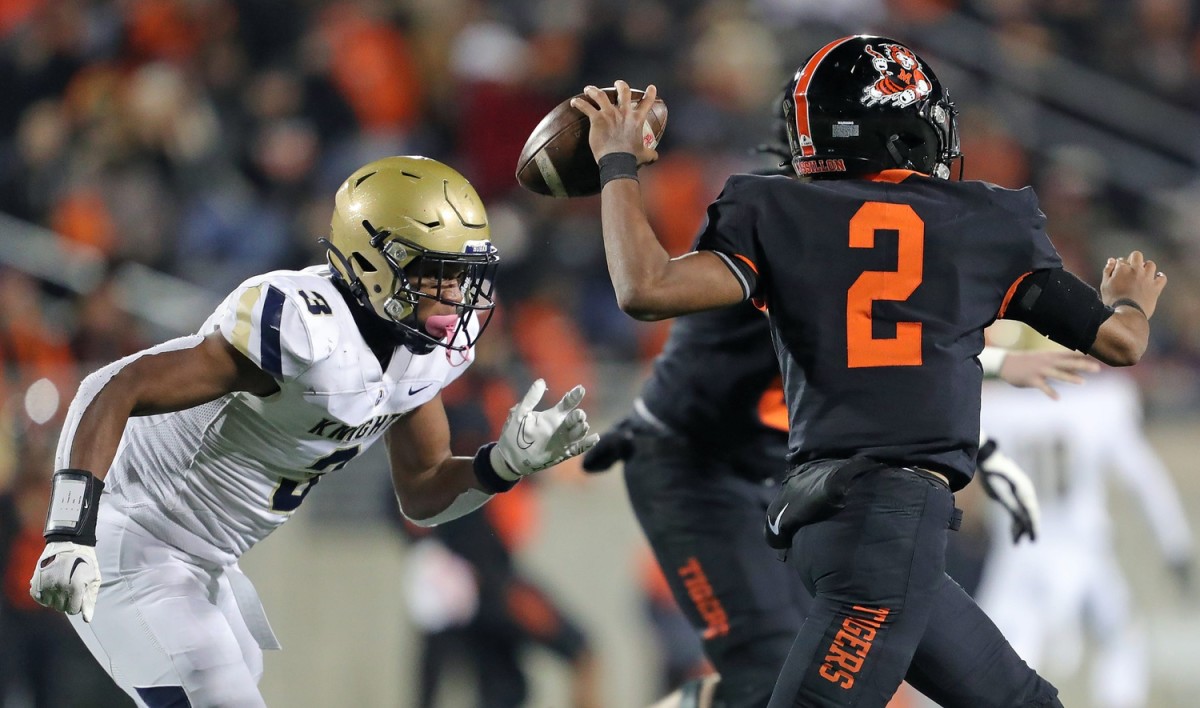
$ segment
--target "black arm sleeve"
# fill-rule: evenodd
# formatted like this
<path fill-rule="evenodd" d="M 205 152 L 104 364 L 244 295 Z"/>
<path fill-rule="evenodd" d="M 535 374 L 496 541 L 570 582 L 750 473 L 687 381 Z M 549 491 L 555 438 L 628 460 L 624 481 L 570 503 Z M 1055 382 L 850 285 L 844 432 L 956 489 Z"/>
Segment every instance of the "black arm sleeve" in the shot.
<path fill-rule="evenodd" d="M 1036 270 L 1024 277 L 1016 287 L 1008 306 L 1002 317 L 1023 322 L 1060 345 L 1087 353 L 1094 343 L 1100 326 L 1114 313 L 1113 309 L 1104 305 L 1097 291 L 1069 272 L 1060 268 Z"/>

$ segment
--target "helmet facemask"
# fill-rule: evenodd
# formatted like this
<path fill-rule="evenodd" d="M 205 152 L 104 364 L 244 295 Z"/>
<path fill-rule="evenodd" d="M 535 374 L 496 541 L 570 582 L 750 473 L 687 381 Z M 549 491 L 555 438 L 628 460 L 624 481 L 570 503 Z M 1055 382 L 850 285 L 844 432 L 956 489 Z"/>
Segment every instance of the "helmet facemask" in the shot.
<path fill-rule="evenodd" d="M 366 258 L 358 257 L 352 263 L 326 240 L 330 259 L 338 258 L 351 276 L 348 288 L 362 304 L 387 323 L 400 329 L 417 353 L 426 353 L 437 346 L 456 351 L 464 351 L 473 346 L 490 321 L 494 307 L 493 290 L 498 254 L 489 240 L 466 241 L 463 252 L 434 251 L 388 232 L 376 229 L 365 219 L 361 224 L 370 236 L 369 245 L 378 251 L 388 269 L 382 271 Z M 418 310 L 422 302 L 436 302 L 454 307 L 454 314 L 434 316 L 422 324 L 418 319 Z M 480 321 L 473 335 L 468 326 L 475 317 Z"/>

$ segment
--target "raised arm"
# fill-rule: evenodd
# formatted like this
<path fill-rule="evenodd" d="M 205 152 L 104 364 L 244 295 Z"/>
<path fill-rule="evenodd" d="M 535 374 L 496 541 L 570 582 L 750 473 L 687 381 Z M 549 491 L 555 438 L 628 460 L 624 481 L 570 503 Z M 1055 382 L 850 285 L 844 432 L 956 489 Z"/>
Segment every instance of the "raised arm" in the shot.
<path fill-rule="evenodd" d="M 1158 299 L 1167 281 L 1166 275 L 1158 271 L 1155 262 L 1146 260 L 1141 252 L 1135 250 L 1126 258 L 1109 258 L 1103 272 L 1101 295 L 1104 304 L 1114 309 L 1114 314 L 1101 325 L 1090 353 L 1102 361 L 1114 366 L 1125 366 L 1137 363 L 1146 350 L 1149 336 L 1149 321 L 1155 310 Z"/>
<path fill-rule="evenodd" d="M 999 316 L 1024 322 L 1051 339 L 1069 348 L 1084 352 L 1110 366 L 1129 366 L 1137 363 L 1146 350 L 1149 336 L 1149 322 L 1167 280 L 1152 261 L 1146 261 L 1140 252 L 1134 250 L 1128 258 L 1109 259 L 1104 270 L 1100 293 L 1081 281 L 1078 277 L 1060 268 L 1041 269 L 1027 274 L 1016 283 Z"/>
<path fill-rule="evenodd" d="M 657 159 L 657 152 L 642 142 L 642 126 L 657 94 L 652 84 L 636 107 L 632 103 L 628 83 L 618 80 L 616 106 L 595 86 L 586 87 L 585 93 L 596 105 L 581 99 L 574 100 L 572 105 L 590 118 L 589 143 L 601 169 L 602 228 L 609 271 L 619 305 L 624 312 L 639 320 L 658 320 L 739 303 L 747 296 L 739 279 L 720 257 L 710 252 L 696 252 L 672 259 L 659 242 L 646 216 L 636 169 Z"/>

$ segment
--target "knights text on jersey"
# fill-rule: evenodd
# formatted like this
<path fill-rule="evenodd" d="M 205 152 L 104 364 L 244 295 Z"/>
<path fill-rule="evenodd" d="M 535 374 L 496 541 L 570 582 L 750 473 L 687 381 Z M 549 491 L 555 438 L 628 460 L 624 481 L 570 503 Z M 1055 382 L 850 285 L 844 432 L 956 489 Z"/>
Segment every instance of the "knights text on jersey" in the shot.
<path fill-rule="evenodd" d="M 1009 190 L 980 182 L 949 182 L 893 169 L 871 180 L 800 181 L 792 178 L 734 175 L 710 210 L 697 248 L 718 252 L 743 282 L 748 296 L 767 302 L 791 418 L 791 461 L 864 455 L 905 464 L 926 466 L 950 473 L 955 489 L 967 484 L 973 471 L 978 434 L 981 370 L 976 358 L 983 346 L 983 329 L 1004 309 L 1017 281 L 1029 271 L 1061 267 L 1061 261 L 1045 233 L 1045 220 L 1031 189 Z"/>
<path fill-rule="evenodd" d="M 316 267 L 297 272 L 281 270 L 249 279 L 231 293 L 202 326 L 201 335 L 219 331 L 240 352 L 277 380 L 280 390 L 267 398 L 239 392 L 181 412 L 130 419 L 108 479 L 109 502 L 124 506 L 131 517 L 189 553 L 220 563 L 231 562 L 285 521 L 326 473 L 335 473 L 381 437 L 393 422 L 431 399 L 466 370 L 474 355 L 440 349 L 419 357 L 400 346 L 384 370 L 357 329 L 348 303 L 337 291 L 326 268 Z"/>

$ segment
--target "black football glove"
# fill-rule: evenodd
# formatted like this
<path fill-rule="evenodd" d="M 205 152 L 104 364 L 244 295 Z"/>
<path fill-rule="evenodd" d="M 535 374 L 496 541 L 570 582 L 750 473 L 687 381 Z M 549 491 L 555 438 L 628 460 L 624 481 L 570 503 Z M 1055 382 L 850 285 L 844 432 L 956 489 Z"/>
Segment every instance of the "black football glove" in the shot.
<path fill-rule="evenodd" d="M 623 461 L 631 457 L 634 451 L 634 444 L 632 427 L 627 420 L 623 420 L 611 429 L 601 434 L 599 441 L 585 454 L 582 460 L 582 468 L 589 473 L 597 473 L 606 471 L 619 461 Z"/>
<path fill-rule="evenodd" d="M 982 436 L 983 443 L 979 449 L 977 460 L 978 476 L 987 496 L 1002 506 L 1011 517 L 1012 544 L 1018 544 L 1024 536 L 1032 542 L 1036 541 L 1040 520 L 1040 512 L 1034 485 L 1025 472 L 1010 458 L 998 450 L 995 441 Z"/>

